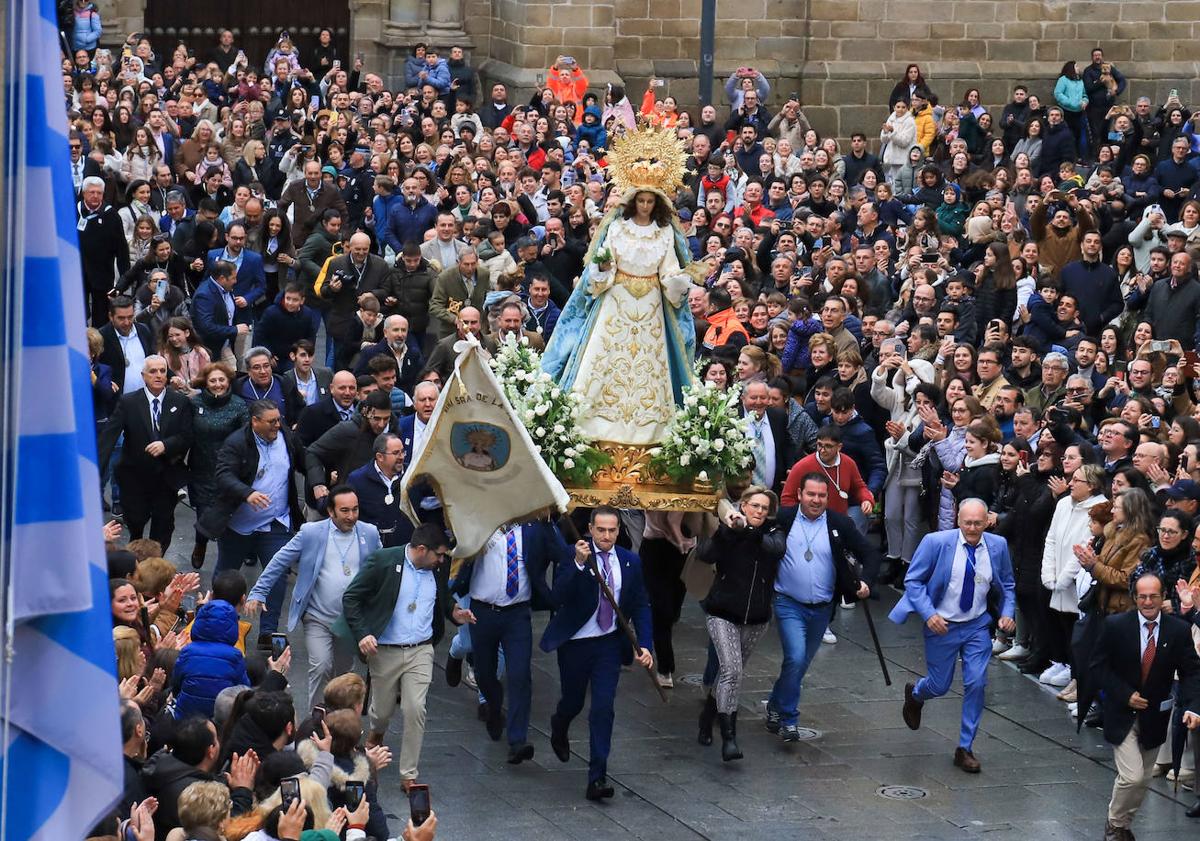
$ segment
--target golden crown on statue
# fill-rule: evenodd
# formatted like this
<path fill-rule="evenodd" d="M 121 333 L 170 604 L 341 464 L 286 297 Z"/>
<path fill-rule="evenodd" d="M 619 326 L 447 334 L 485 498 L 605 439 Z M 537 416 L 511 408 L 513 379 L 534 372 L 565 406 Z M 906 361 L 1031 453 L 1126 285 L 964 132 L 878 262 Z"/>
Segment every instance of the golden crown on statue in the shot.
<path fill-rule="evenodd" d="M 626 132 L 612 142 L 607 158 L 613 182 L 621 193 L 634 189 L 654 190 L 672 199 L 682 185 L 686 167 L 687 153 L 682 143 L 672 130 L 663 130 L 642 126 L 639 130 Z"/>

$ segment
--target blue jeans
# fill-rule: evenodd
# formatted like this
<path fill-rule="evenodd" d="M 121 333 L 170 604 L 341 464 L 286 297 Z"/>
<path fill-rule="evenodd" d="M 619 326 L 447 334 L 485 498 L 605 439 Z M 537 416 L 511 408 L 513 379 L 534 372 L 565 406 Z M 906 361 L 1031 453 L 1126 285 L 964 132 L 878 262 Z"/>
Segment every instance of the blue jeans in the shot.
<path fill-rule="evenodd" d="M 255 561 L 264 569 L 274 556 L 292 538 L 292 532 L 277 521 L 272 521 L 270 530 L 243 535 L 231 529 L 227 529 L 218 540 L 218 555 L 214 574 L 229 570 L 239 570 L 247 559 Z M 287 583 L 287 576 L 281 576 L 278 582 L 271 588 L 266 601 L 266 609 L 260 620 L 259 635 L 275 633 L 278 629 Z"/>
<path fill-rule="evenodd" d="M 831 618 L 831 604 L 815 605 L 802 603 L 782 593 L 776 593 L 774 597 L 774 611 L 784 656 L 780 674 L 775 683 L 768 704 L 768 709 L 778 713 L 782 724 L 794 726 L 797 722 L 802 680 L 821 645 L 823 635 Z"/>

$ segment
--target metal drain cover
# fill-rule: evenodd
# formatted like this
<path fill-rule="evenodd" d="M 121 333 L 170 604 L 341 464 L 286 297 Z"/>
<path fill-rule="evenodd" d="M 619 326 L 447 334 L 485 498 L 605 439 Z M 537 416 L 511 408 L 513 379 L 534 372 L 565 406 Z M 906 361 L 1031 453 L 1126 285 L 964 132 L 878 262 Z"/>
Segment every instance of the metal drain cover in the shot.
<path fill-rule="evenodd" d="M 911 800 L 920 799 L 928 796 L 928 792 L 924 789 L 915 786 L 895 785 L 878 787 L 876 794 L 886 799 L 897 800 Z"/>
<path fill-rule="evenodd" d="M 675 681 L 681 684 L 691 686 L 701 686 L 703 675 L 699 673 L 693 673 L 676 677 Z"/>
<path fill-rule="evenodd" d="M 822 735 L 821 731 L 810 728 L 800 727 L 797 730 L 800 741 L 809 741 L 819 739 Z"/>

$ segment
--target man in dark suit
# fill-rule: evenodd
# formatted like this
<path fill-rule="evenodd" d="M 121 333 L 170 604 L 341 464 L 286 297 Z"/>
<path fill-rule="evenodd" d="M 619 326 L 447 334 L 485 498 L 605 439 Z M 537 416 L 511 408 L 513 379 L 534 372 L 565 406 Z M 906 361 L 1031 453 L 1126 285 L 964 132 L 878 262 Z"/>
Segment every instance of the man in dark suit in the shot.
<path fill-rule="evenodd" d="M 769 388 L 765 382 L 752 382 L 745 387 L 742 397 L 742 415 L 750 419 L 754 456 L 755 460 L 752 473 L 753 483 L 768 487 L 777 493 L 781 491 L 788 472 L 792 465 L 790 439 L 787 430 L 787 416 L 784 410 L 769 406 L 770 398 Z"/>
<path fill-rule="evenodd" d="M 545 571 L 570 552 L 556 529 L 550 523 L 533 522 L 497 530 L 482 550 L 455 576 L 461 590 L 470 596 L 468 619 L 476 679 L 488 709 L 487 730 L 493 741 L 499 741 L 505 730 L 504 706 L 505 690 L 497 674 L 500 650 L 503 646 L 508 687 L 507 729 L 509 746 L 508 763 L 517 764 L 533 758 L 534 748 L 527 740 L 531 701 L 532 609 L 549 609 L 552 602 Z"/>
<path fill-rule="evenodd" d="M 1131 824 L 1143 800 L 1158 750 L 1166 739 L 1172 708 L 1172 684 L 1177 673 L 1179 681 L 1178 703 L 1184 711 L 1183 723 L 1191 730 L 1200 724 L 1200 660 L 1193 644 L 1189 625 L 1180 618 L 1162 613 L 1165 584 L 1154 572 L 1146 571 L 1132 582 L 1137 609 L 1106 617 L 1090 663 L 1092 676 L 1102 691 L 1105 739 L 1112 745 L 1117 774 L 1107 812 L 1104 841 L 1132 841 Z"/>
<path fill-rule="evenodd" d="M 236 323 L 236 301 L 232 293 L 237 280 L 235 266 L 224 261 L 217 261 L 211 268 L 210 277 L 200 284 L 193 296 L 192 309 L 194 324 L 198 336 L 205 345 L 214 361 L 225 361 L 232 365 L 237 364 L 233 346 L 238 337 L 250 333 L 250 322 Z"/>
<path fill-rule="evenodd" d="M 154 353 L 154 339 L 152 329 L 147 325 L 135 321 L 133 300 L 125 296 L 118 296 L 108 301 L 108 323 L 99 329 L 105 345 L 99 360 L 112 368 L 112 380 L 123 393 L 140 389 L 142 384 L 141 373 L 144 360 Z M 125 387 L 128 380 L 129 388 Z"/>
<path fill-rule="evenodd" d="M 117 279 L 129 270 L 131 262 L 122 224 L 114 208 L 104 202 L 105 181 L 96 175 L 83 179 L 81 198 L 77 205 L 77 226 L 85 292 L 89 300 L 91 324 L 98 327 L 105 323 L 108 311 L 108 292 L 114 288 Z"/>
<path fill-rule="evenodd" d="M 299 339 L 292 345 L 289 354 L 292 365 L 283 375 L 285 382 L 295 387 L 306 407 L 313 406 L 329 395 L 334 373 L 330 368 L 314 365 L 315 353 L 315 344 L 307 339 Z"/>
<path fill-rule="evenodd" d="M 401 477 L 405 453 L 403 442 L 396 433 L 388 431 L 380 434 L 375 441 L 372 461 L 353 471 L 347 479 L 347 484 L 356 490 L 359 502 L 360 520 L 377 526 L 383 546 L 388 548 L 408 543 L 413 533 L 413 524 L 400 509 L 398 498 L 398 481 Z"/>
<path fill-rule="evenodd" d="M 281 194 L 278 210 L 286 215 L 288 208 L 294 208 L 294 220 L 292 226 L 293 245 L 299 250 L 313 232 L 327 210 L 336 210 L 341 218 L 346 218 L 348 211 L 346 203 L 336 186 L 326 187 L 322 184 L 321 163 L 311 159 L 304 164 L 304 178 L 290 184 Z"/>
<path fill-rule="evenodd" d="M 838 599 L 853 601 L 867 598 L 879 566 L 879 555 L 853 525 L 849 518 L 827 508 L 831 482 L 822 473 L 810 473 L 801 480 L 798 507 L 781 509 L 778 519 L 779 526 L 788 533 L 788 549 L 780 566 L 775 586 L 774 611 L 784 656 L 780 671 L 767 704 L 766 729 L 790 743 L 800 740 L 797 723 L 802 681 L 819 647 Z M 855 568 L 855 558 L 862 570 Z"/>
<path fill-rule="evenodd" d="M 192 405 L 188 399 L 173 389 L 167 389 L 168 371 L 166 358 L 156 355 L 146 357 L 142 372 L 145 388 L 125 395 L 119 402 L 100 437 L 100 474 L 104 475 L 116 444 L 121 435 L 125 436 L 120 462 L 115 468 L 115 476 L 121 487 L 126 522 L 132 539 L 141 539 L 146 525 L 150 521 L 150 537 L 159 542 L 165 553 L 171 542 L 174 526 L 174 509 L 178 502 L 177 491 L 187 483 L 188 474 L 184 460 L 193 440 Z"/>
<path fill-rule="evenodd" d="M 951 687 L 956 663 L 962 661 L 963 698 L 959 741 L 954 756 L 954 765 L 969 773 L 979 773 L 981 767 L 971 748 L 984 710 L 987 670 L 991 655 L 991 623 L 996 620 L 1001 631 L 1011 633 L 1015 627 L 1015 584 L 1006 538 L 986 532 L 988 508 L 980 499 L 965 499 L 958 505 L 958 529 L 935 532 L 924 537 L 914 554 L 905 578 L 905 593 L 888 617 L 900 625 L 915 612 L 923 621 L 928 631 L 925 635 L 926 678 L 906 685 L 902 716 L 909 729 L 919 729 L 924 702 L 945 695 Z"/>
<path fill-rule="evenodd" d="M 356 410 L 357 384 L 355 376 L 348 371 L 340 371 L 333 375 L 330 386 L 330 393 L 302 411 L 295 429 L 296 434 L 306 448 L 339 422 L 352 418 Z"/>
<path fill-rule="evenodd" d="M 366 348 L 361 352 L 354 373 L 358 375 L 369 373 L 369 362 L 378 355 L 390 355 L 396 360 L 398 372 L 396 386 L 410 395 L 423 366 L 420 350 L 409 341 L 409 325 L 407 319 L 400 315 L 387 316 L 383 324 L 383 338 L 378 342 Z"/>
<path fill-rule="evenodd" d="M 448 380 L 458 356 L 452 347 L 469 333 L 473 334 L 483 347 L 490 354 L 494 354 L 497 349 L 494 339 L 481 333 L 481 311 L 473 306 L 464 306 L 458 312 L 455 320 L 456 332 L 438 341 L 431 352 L 427 366 L 429 370 L 436 371 L 444 383 Z"/>
<path fill-rule="evenodd" d="M 258 253 L 246 248 L 247 233 L 245 224 L 239 220 L 230 224 L 226 231 L 226 247 L 209 250 L 206 263 L 211 267 L 218 261 L 224 261 L 235 265 L 236 281 L 232 290 L 237 311 L 235 315 L 235 323 L 250 323 L 255 320 L 255 311 L 266 307 L 266 283 L 263 259 Z"/>
<path fill-rule="evenodd" d="M 581 711 L 590 686 L 591 698 L 589 717 L 590 743 L 587 800 L 611 799 L 615 790 L 606 781 L 607 760 L 610 752 L 616 690 L 622 665 L 630 665 L 635 658 L 642 668 L 653 667 L 651 613 L 639 556 L 615 545 L 619 530 L 619 512 L 605 505 L 592 510 L 589 539 L 576 542 L 573 555 L 565 553 L 557 563 L 551 597 L 554 612 L 539 643 L 543 652 L 557 651 L 562 694 L 551 720 L 551 746 L 559 760 L 566 763 L 570 757 L 568 730 L 571 722 Z M 634 624 L 639 642 L 636 655 L 618 626 L 612 604 L 605 598 L 590 562 L 594 553 L 595 568 L 607 581 L 623 614 Z M 477 680 L 484 673 L 477 669 Z"/>

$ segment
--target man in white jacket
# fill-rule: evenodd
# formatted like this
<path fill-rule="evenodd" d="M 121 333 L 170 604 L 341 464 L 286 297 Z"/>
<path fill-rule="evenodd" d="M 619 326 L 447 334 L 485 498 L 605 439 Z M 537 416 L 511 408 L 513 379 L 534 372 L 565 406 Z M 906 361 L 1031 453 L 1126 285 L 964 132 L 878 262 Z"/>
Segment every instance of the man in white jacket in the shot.
<path fill-rule="evenodd" d="M 1102 492 L 1106 481 L 1103 467 L 1087 464 L 1078 468 L 1068 479 L 1069 492 L 1057 504 L 1046 539 L 1041 572 L 1042 585 L 1050 591 L 1046 633 L 1046 647 L 1052 663 L 1038 678 L 1041 682 L 1058 687 L 1065 687 L 1071 681 L 1070 650 L 1071 634 L 1079 612 L 1076 578 L 1082 569 L 1073 551 L 1076 545 L 1085 543 L 1090 539 L 1089 512 L 1093 506 L 1107 500 Z"/>

